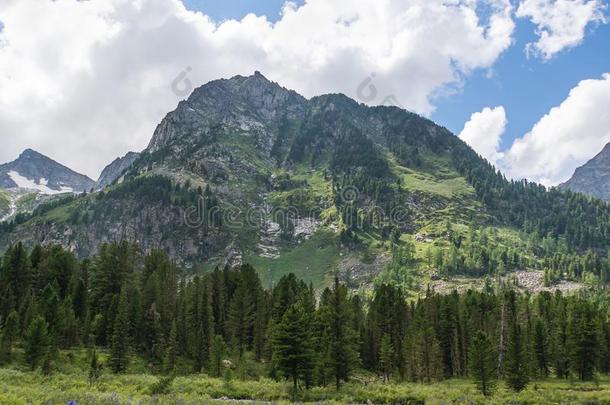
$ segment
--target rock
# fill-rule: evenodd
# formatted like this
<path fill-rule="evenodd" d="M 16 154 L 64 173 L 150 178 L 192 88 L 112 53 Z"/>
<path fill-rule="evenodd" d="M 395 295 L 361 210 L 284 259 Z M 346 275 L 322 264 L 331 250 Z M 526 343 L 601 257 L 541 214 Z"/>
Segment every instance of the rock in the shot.
<path fill-rule="evenodd" d="M 608 143 L 601 152 L 584 165 L 578 168 L 570 179 L 558 187 L 568 189 L 572 191 L 581 193 L 608 201 L 610 201 L 610 143 Z"/>

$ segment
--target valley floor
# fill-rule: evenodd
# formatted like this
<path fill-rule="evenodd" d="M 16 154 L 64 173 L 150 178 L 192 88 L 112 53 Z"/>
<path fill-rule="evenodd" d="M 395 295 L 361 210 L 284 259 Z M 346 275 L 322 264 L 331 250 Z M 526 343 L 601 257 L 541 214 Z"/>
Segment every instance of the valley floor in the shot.
<path fill-rule="evenodd" d="M 0 369 L 0 404 L 65 404 L 74 399 L 79 404 L 185 404 L 228 403 L 244 400 L 269 401 L 276 403 L 288 403 L 291 397 L 290 384 L 263 378 L 256 381 L 242 381 L 236 378 L 232 381 L 210 378 L 204 375 L 177 377 L 168 386 L 165 394 L 152 395 L 150 391 L 159 386 L 159 378 L 149 374 L 103 375 L 94 386 L 89 385 L 86 372 L 68 373 L 56 373 L 46 378 L 38 372 L 21 371 L 14 369 Z M 357 377 L 337 391 L 331 387 L 323 388 L 317 387 L 300 394 L 300 402 L 348 403 L 395 403 L 400 401 L 404 404 L 472 404 L 476 403 L 511 404 L 567 404 L 571 403 L 610 404 L 610 378 L 606 376 L 596 383 L 582 383 L 551 379 L 531 383 L 523 392 L 516 394 L 500 384 L 495 395 L 490 398 L 484 398 L 477 393 L 471 381 L 456 379 L 430 384 L 366 382 Z"/>

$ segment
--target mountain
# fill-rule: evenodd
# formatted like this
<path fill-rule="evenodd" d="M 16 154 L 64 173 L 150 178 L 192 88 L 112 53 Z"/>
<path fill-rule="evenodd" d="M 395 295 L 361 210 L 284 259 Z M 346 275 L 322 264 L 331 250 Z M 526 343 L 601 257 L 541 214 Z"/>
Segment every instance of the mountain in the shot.
<path fill-rule="evenodd" d="M 610 201 L 610 143 L 608 143 L 601 152 L 584 165 L 576 169 L 572 177 L 559 187 L 591 196 L 604 200 Z"/>
<path fill-rule="evenodd" d="M 40 206 L 31 214 L 0 227 L 0 247 L 20 241 L 30 247 L 39 244 L 61 244 L 82 258 L 96 253 L 101 243 L 123 240 L 137 243 L 144 252 L 162 249 L 181 265 L 209 268 L 248 262 L 258 268 L 265 283 L 274 283 L 288 271 L 309 282 L 321 285 L 337 272 L 359 284 L 367 284 L 378 274 L 403 284 L 422 283 L 421 277 L 456 274 L 483 275 L 523 268 L 543 268 L 544 258 L 560 247 L 575 261 L 589 249 L 604 256 L 610 246 L 610 208 L 603 203 L 524 181 L 509 181 L 451 132 L 429 120 L 396 107 L 368 107 L 340 94 L 327 94 L 308 99 L 273 82 L 257 72 L 253 75 L 216 80 L 197 88 L 158 124 L 147 147 L 124 172 L 122 181 L 85 196 L 72 196 Z M 404 267 L 427 270 L 425 275 L 392 270 Z M 565 273 L 553 262 L 545 267 L 563 277 Z"/>
<path fill-rule="evenodd" d="M 95 183 L 88 177 L 80 174 L 31 149 L 25 149 L 15 161 L 0 165 L 0 188 L 9 189 L 18 188 L 36 191 L 43 194 L 56 194 L 70 192 L 78 192 L 87 191 L 91 189 Z"/>
<path fill-rule="evenodd" d="M 95 185 L 95 190 L 100 190 L 110 185 L 116 181 L 131 165 L 138 157 L 140 153 L 132 152 L 128 152 L 125 156 L 117 158 L 114 161 L 104 168 Z"/>

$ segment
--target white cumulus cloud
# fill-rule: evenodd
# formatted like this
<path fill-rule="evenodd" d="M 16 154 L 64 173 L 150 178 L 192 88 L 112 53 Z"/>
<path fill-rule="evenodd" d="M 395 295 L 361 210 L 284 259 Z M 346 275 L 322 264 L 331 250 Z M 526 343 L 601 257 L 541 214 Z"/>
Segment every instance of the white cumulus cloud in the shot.
<path fill-rule="evenodd" d="M 561 51 L 579 45 L 585 37 L 587 26 L 592 23 L 606 23 L 607 19 L 604 13 L 606 7 L 602 0 L 522 0 L 516 12 L 516 17 L 528 18 L 537 26 L 536 32 L 539 38 L 536 42 L 528 43 L 526 49 L 528 55 L 534 55 L 548 60 Z"/>
<path fill-rule="evenodd" d="M 13 160 L 25 147 L 31 147 L 95 178 L 104 165 L 129 150 L 139 150 L 146 146 L 155 127 L 165 114 L 175 107 L 180 98 L 171 89 L 171 82 L 183 71 L 194 87 L 221 77 L 252 74 L 257 69 L 268 77 L 307 96 L 331 92 L 342 92 L 371 104 L 380 104 L 390 95 L 405 107 L 423 114 L 433 112 L 433 98 L 448 88 L 459 87 L 464 77 L 477 68 L 490 68 L 511 43 L 514 25 L 510 0 L 308 0 L 300 7 L 287 2 L 279 21 L 272 23 L 263 16 L 248 15 L 242 19 L 217 23 L 204 14 L 188 11 L 179 0 L 54 0 L 1 0 L 0 5 L 0 110 L 0 161 Z M 358 92 L 359 85 L 368 77 L 365 96 Z"/>
<path fill-rule="evenodd" d="M 458 137 L 468 144 L 478 153 L 494 165 L 502 156 L 502 153 L 498 151 L 503 133 L 504 134 L 507 122 L 505 108 L 502 106 L 491 108 L 486 106 L 482 111 L 473 113 L 470 119 L 465 125 Z"/>
<path fill-rule="evenodd" d="M 514 178 L 527 178 L 545 185 L 556 185 L 569 179 L 575 169 L 597 154 L 610 140 L 610 73 L 605 73 L 601 79 L 584 80 L 571 90 L 567 98 L 558 106 L 553 108 L 535 124 L 531 131 L 515 141 L 499 164 Z"/>

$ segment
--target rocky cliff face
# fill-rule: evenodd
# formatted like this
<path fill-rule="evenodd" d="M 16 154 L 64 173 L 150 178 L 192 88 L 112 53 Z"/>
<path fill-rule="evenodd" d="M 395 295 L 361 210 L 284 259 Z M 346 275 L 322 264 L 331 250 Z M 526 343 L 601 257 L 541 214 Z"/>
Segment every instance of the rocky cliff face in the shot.
<path fill-rule="evenodd" d="M 111 163 L 105 167 L 97 181 L 95 187 L 96 190 L 100 190 L 111 184 L 121 177 L 124 173 L 132 164 L 138 157 L 140 153 L 133 152 L 129 152 L 124 156 L 116 159 Z"/>
<path fill-rule="evenodd" d="M 561 185 L 560 187 L 608 201 L 610 201 L 610 143 L 608 143 L 601 152 L 583 166 L 577 168 L 571 179 Z"/>
<path fill-rule="evenodd" d="M 65 192 L 77 192 L 88 191 L 94 186 L 95 182 L 86 176 L 80 174 L 31 149 L 26 149 L 15 161 L 0 165 L 0 188 L 10 189 L 13 188 L 19 188 L 37 191 L 44 194 L 55 194 Z"/>

